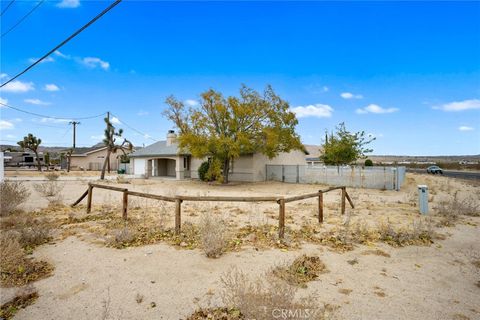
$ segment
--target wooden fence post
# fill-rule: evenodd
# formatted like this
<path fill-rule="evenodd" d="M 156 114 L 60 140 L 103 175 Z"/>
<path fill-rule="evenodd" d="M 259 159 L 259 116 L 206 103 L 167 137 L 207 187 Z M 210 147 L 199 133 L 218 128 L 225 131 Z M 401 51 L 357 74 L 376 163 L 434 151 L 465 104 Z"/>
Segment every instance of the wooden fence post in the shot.
<path fill-rule="evenodd" d="M 93 185 L 92 187 L 89 183 L 88 189 L 87 204 L 87 213 L 90 213 L 91 211 L 92 202 L 93 190 Z"/>
<path fill-rule="evenodd" d="M 344 187 L 342 187 L 341 200 L 341 214 L 343 215 L 345 214 L 346 200 L 345 202 L 346 198 L 346 188 Z"/>
<path fill-rule="evenodd" d="M 285 226 L 285 201 L 283 198 L 278 201 L 279 205 L 279 238 L 282 239 L 284 238 Z"/>
<path fill-rule="evenodd" d="M 125 189 L 123 192 L 123 207 L 122 216 L 124 220 L 127 220 L 128 201 L 128 189 Z"/>
<path fill-rule="evenodd" d="M 182 200 L 180 199 L 176 199 L 175 202 L 176 207 L 175 208 L 175 234 L 180 234 L 181 228 L 181 206 Z"/>
<path fill-rule="evenodd" d="M 319 223 L 323 223 L 323 194 L 320 190 L 319 192 L 318 199 L 318 219 Z"/>

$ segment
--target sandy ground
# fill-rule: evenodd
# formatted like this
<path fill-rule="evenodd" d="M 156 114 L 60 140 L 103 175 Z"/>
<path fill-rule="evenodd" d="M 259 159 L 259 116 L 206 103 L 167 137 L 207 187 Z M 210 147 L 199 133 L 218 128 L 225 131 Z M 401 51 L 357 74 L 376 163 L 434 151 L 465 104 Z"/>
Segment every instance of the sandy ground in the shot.
<path fill-rule="evenodd" d="M 217 259 L 207 259 L 199 249 L 185 250 L 162 243 L 119 250 L 103 246 L 101 242 L 93 241 L 86 232 L 39 247 L 35 251 L 34 256 L 51 262 L 55 267 L 54 276 L 33 283 L 41 296 L 33 305 L 16 313 L 16 319 L 125 319 L 181 319 L 192 313 L 198 305 L 219 304 L 221 295 L 220 276 L 234 266 L 252 276 L 262 274 L 274 266 L 293 259 L 302 253 L 319 255 L 330 271 L 298 291 L 300 295 L 316 292 L 319 302 L 338 306 L 337 315 L 339 319 L 480 319 L 480 288 L 476 285 L 480 278 L 480 272 L 470 262 L 480 254 L 480 218 L 464 218 L 454 227 L 440 229 L 447 239 L 435 241 L 431 246 L 410 246 L 397 249 L 381 242 L 367 246 L 357 245 L 353 251 L 340 253 L 321 245 L 306 243 L 298 250 L 267 249 L 262 251 L 248 246 L 237 252 L 228 252 Z M 387 218 L 398 223 L 408 223 L 419 216 L 415 205 L 417 184 L 427 184 L 430 188 L 430 208 L 460 190 L 459 196 L 480 201 L 479 188 L 460 181 L 441 177 L 409 174 L 406 183 L 401 192 L 374 190 L 348 189 L 357 208 L 347 210 L 354 220 L 372 223 Z M 240 184 L 229 186 L 208 185 L 193 181 L 133 180 L 128 184 L 108 183 L 136 190 L 159 194 L 220 195 L 293 195 L 315 191 L 326 186 L 272 183 Z M 275 225 L 278 206 L 274 204 L 217 203 L 207 204 L 185 203 L 182 221 L 196 223 L 198 216 L 196 212 L 211 211 L 222 216 L 233 226 L 269 224 Z M 316 224 L 316 200 L 304 200 L 287 205 L 287 227 L 298 228 L 303 224 Z M 341 223 L 346 218 L 339 215 L 339 193 L 333 192 L 325 196 L 326 214 L 324 229 Z M 165 223 L 173 226 L 172 207 L 154 201 L 132 200 L 129 206 L 141 208 L 141 212 L 166 212 Z M 94 190 L 94 210 L 103 210 L 100 204 L 112 205 L 119 215 L 120 195 L 106 190 Z M 86 190 L 87 181 L 64 181 L 62 193 L 64 202 L 71 203 Z M 47 201 L 32 190 L 32 196 L 25 206 L 26 211 L 47 206 Z M 378 247 L 392 257 L 361 254 Z M 15 289 L 2 288 L 2 300 L 14 293 Z M 143 302 L 136 303 L 137 293 L 144 297 Z M 353 290 L 348 294 L 340 293 L 341 288 Z M 350 265 L 351 259 L 358 259 L 358 264 Z M 33 189 L 34 182 L 26 182 Z M 155 302 L 156 307 L 152 308 L 150 302 Z"/>

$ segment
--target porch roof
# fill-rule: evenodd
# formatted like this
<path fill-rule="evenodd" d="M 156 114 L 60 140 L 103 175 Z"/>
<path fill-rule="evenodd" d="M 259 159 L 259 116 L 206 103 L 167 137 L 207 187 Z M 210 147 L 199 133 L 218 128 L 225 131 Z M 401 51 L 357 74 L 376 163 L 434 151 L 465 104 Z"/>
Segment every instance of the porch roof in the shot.
<path fill-rule="evenodd" d="M 160 141 L 141 149 L 137 150 L 128 156 L 132 158 L 141 157 L 171 156 L 184 155 L 191 155 L 187 152 L 180 152 L 180 149 L 178 148 L 178 144 L 172 144 L 167 147 L 166 141 Z"/>

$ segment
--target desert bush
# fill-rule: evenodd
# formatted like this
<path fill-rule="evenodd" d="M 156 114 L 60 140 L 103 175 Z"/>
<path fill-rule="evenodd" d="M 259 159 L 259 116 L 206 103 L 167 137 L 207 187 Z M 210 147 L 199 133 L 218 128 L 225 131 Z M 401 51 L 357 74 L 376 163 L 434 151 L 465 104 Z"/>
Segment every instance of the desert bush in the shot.
<path fill-rule="evenodd" d="M 61 204 L 63 199 L 61 193 L 61 192 L 63 188 L 63 184 L 61 184 L 54 180 L 48 180 L 50 181 L 35 184 L 34 187 L 35 191 L 36 191 L 48 200 L 49 204 L 49 206 L 56 206 Z"/>
<path fill-rule="evenodd" d="M 0 310 L 0 319 L 12 319 L 17 312 L 21 309 L 25 308 L 30 305 L 33 304 L 38 297 L 38 293 L 35 288 L 31 286 L 27 286 L 18 290 L 14 298 L 11 300 L 1 305 Z"/>
<path fill-rule="evenodd" d="M 0 184 L 0 216 L 6 216 L 10 214 L 18 208 L 21 204 L 27 200 L 30 195 L 30 193 L 26 187 L 24 186 L 22 182 L 14 181 L 5 181 Z"/>
<path fill-rule="evenodd" d="M 209 163 L 207 160 L 200 165 L 198 169 L 198 173 L 200 180 L 205 181 L 207 181 L 206 175 L 209 169 Z"/>
<path fill-rule="evenodd" d="M 48 173 L 44 176 L 48 179 L 46 180 L 53 181 L 59 180 L 57 179 L 61 176 L 57 174 L 52 172 L 53 173 Z"/>
<path fill-rule="evenodd" d="M 58 195 L 61 191 L 63 186 L 52 179 L 51 181 L 40 183 L 35 184 L 34 187 L 35 191 L 36 191 L 40 194 L 45 197 L 53 197 Z"/>
<path fill-rule="evenodd" d="M 274 318 L 277 312 L 284 310 L 288 313 L 301 313 L 306 319 L 327 319 L 330 311 L 332 310 L 327 307 L 318 305 L 317 297 L 311 294 L 302 299 L 295 299 L 298 288 L 290 285 L 284 281 L 268 273 L 264 276 L 251 280 L 243 273 L 236 269 L 232 269 L 221 277 L 221 281 L 223 285 L 222 300 L 227 308 L 238 310 L 246 319 L 254 319 L 261 320 Z"/>
<path fill-rule="evenodd" d="M 50 226 L 42 219 L 32 217 L 30 213 L 17 213 L 1 219 L 0 227 L 3 232 L 14 232 L 19 236 L 18 240 L 23 248 L 27 250 L 30 250 L 39 245 L 46 243 L 50 240 Z"/>
<path fill-rule="evenodd" d="M 367 166 L 373 166 L 373 161 L 370 159 L 366 159 L 364 165 Z"/>
<path fill-rule="evenodd" d="M 461 215 L 468 216 L 480 216 L 480 203 L 473 198 L 469 197 L 462 200 L 460 200 L 458 196 L 458 192 L 455 192 L 454 196 L 450 200 L 442 201 L 434 208 L 436 212 L 442 219 L 439 224 L 445 226 L 453 226 L 458 219 Z"/>
<path fill-rule="evenodd" d="M 127 227 L 122 228 L 124 229 L 116 230 L 115 232 L 110 244 L 111 245 L 118 248 L 124 247 L 126 246 L 135 239 L 135 234 Z"/>
<path fill-rule="evenodd" d="M 208 213 L 203 213 L 200 219 L 199 227 L 200 241 L 203 250 L 207 257 L 212 258 L 216 258 L 223 254 L 225 250 L 227 244 L 226 233 L 226 226 L 225 222 L 220 219 L 215 218 L 212 214 Z"/>
<path fill-rule="evenodd" d="M 234 308 L 217 307 L 215 308 L 201 308 L 197 310 L 192 314 L 185 319 L 188 320 L 201 320 L 205 319 L 216 320 L 242 320 L 246 318 L 244 316 L 238 309 Z"/>
<path fill-rule="evenodd" d="M 434 232 L 430 223 L 426 221 L 420 219 L 412 222 L 411 226 L 409 227 L 394 228 L 392 224 L 389 220 L 380 224 L 378 228 L 379 240 L 383 241 L 393 246 L 420 245 L 428 245 L 432 243 L 434 236 Z"/>
<path fill-rule="evenodd" d="M 25 252 L 20 243 L 20 235 L 15 231 L 9 231 L 0 233 L 0 267 L 1 273 L 0 283 L 4 286 L 21 286 L 45 277 L 50 275 L 53 270 L 53 266 L 44 261 L 37 261 L 32 258 L 27 258 Z"/>
<path fill-rule="evenodd" d="M 281 265 L 276 267 L 272 269 L 272 273 L 279 278 L 284 280 L 290 284 L 295 286 L 306 287 L 306 283 L 313 280 L 317 279 L 320 274 L 328 271 L 324 263 L 316 256 L 308 256 L 304 254 L 304 255 L 298 257 L 290 264 Z"/>

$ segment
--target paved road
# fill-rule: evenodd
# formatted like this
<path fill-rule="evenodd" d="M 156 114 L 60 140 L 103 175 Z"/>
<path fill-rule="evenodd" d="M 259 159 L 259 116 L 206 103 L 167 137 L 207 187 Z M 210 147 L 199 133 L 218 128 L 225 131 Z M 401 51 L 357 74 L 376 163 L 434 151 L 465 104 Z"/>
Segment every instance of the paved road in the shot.
<path fill-rule="evenodd" d="M 480 172 L 465 171 L 445 170 L 443 172 L 443 176 L 456 178 L 461 179 L 476 180 L 480 180 Z M 427 174 L 426 169 L 407 169 L 407 172 L 411 172 Z"/>

